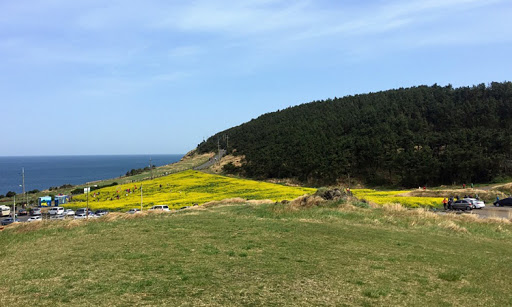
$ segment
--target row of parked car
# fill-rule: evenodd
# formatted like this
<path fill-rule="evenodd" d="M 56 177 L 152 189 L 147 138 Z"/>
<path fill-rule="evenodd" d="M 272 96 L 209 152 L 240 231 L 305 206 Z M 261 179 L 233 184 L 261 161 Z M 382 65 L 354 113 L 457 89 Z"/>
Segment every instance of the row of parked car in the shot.
<path fill-rule="evenodd" d="M 465 198 L 463 199 L 457 200 L 452 203 L 452 204 L 448 206 L 448 209 L 457 210 L 464 210 L 466 211 L 474 209 L 480 209 L 485 208 L 485 203 L 481 200 L 473 198 Z M 499 199 L 494 202 L 494 206 L 499 207 L 508 206 L 512 206 L 512 198 L 508 197 L 510 198 L 506 198 L 499 200 Z"/>
<path fill-rule="evenodd" d="M 90 209 L 84 208 L 80 208 L 75 211 L 71 209 L 66 209 L 62 207 L 52 207 L 48 210 L 49 220 L 62 220 L 68 217 L 72 217 L 75 219 L 97 218 L 108 214 L 109 212 L 106 210 L 101 209 L 94 211 Z M 42 221 L 42 212 L 40 208 L 34 208 L 29 211 L 30 215 L 26 222 Z M 164 211 L 170 211 L 169 205 L 157 205 L 150 208 L 149 210 Z M 20 222 L 19 218 L 7 218 L 0 223 L 3 225 L 7 225 L 16 222 Z M 131 214 L 140 213 L 141 209 L 135 208 L 134 209 L 130 209 L 127 213 Z M 27 215 L 27 211 L 21 208 L 17 215 Z M 183 207 L 179 210 L 188 208 L 188 206 Z M 24 212 L 20 213 L 22 209 Z"/>
<path fill-rule="evenodd" d="M 485 208 L 485 203 L 481 200 L 474 198 L 466 198 L 458 200 L 457 200 L 450 204 L 448 204 L 448 209 L 455 210 L 462 210 L 467 211 L 475 209 L 481 209 Z"/>

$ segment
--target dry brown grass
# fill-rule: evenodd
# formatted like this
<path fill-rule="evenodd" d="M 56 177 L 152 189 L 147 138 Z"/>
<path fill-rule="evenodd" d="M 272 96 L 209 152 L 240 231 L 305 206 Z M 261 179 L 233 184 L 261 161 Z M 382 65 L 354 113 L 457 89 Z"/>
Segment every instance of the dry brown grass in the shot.
<path fill-rule="evenodd" d="M 457 196 L 457 195 L 461 197 L 466 194 L 473 195 L 478 194 L 480 198 L 491 197 L 495 197 L 496 192 L 492 192 L 487 190 L 476 189 L 472 189 L 454 189 L 432 190 L 415 190 L 400 194 L 401 196 L 424 197 L 442 197 Z"/>
<path fill-rule="evenodd" d="M 293 200 L 289 203 L 289 207 L 292 208 L 310 208 L 316 206 L 318 206 L 326 202 L 324 199 L 318 196 L 314 195 L 305 195 L 297 198 Z"/>
<path fill-rule="evenodd" d="M 439 227 L 452 231 L 457 232 L 464 233 L 468 233 L 467 229 L 464 227 L 458 225 L 454 222 L 450 220 L 445 220 L 438 224 Z"/>
<path fill-rule="evenodd" d="M 249 200 L 241 198 L 228 198 L 230 199 L 226 199 L 218 201 L 211 201 L 203 204 L 199 206 L 191 207 L 192 208 L 197 209 L 213 207 L 213 206 L 226 205 L 248 204 L 255 205 L 270 204 L 275 202 L 269 199 L 259 200 Z"/>
<path fill-rule="evenodd" d="M 245 156 L 244 156 L 225 155 L 227 156 L 222 157 L 219 163 L 215 164 L 211 166 L 210 170 L 215 173 L 221 173 L 224 166 L 229 163 L 233 163 L 234 166 L 239 167 L 243 164 L 242 163 L 243 159 L 245 159 Z"/>
<path fill-rule="evenodd" d="M 399 203 L 392 203 L 384 205 L 381 207 L 385 210 L 384 211 L 402 212 L 407 210 L 407 208 L 406 208 Z"/>

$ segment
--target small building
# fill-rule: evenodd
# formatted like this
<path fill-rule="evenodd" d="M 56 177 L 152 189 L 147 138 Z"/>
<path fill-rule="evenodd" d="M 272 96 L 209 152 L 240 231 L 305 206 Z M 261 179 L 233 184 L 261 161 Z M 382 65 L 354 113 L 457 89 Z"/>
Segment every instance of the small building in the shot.
<path fill-rule="evenodd" d="M 56 206 L 60 206 L 69 202 L 69 196 L 67 195 L 57 195 L 59 196 L 55 196 L 54 201 L 54 205 Z"/>
<path fill-rule="evenodd" d="M 43 196 L 38 198 L 38 205 L 39 207 L 44 206 L 51 206 L 52 200 L 51 196 Z"/>

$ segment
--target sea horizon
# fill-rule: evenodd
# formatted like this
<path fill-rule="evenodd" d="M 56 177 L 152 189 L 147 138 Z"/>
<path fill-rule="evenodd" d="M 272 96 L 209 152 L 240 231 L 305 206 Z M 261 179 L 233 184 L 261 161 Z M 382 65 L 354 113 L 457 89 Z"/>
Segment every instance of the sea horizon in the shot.
<path fill-rule="evenodd" d="M 50 155 L 28 156 L 0 156 L 0 195 L 4 195 L 9 191 L 13 191 L 18 194 L 22 194 L 22 168 L 24 169 L 25 175 L 25 191 L 38 190 L 46 190 L 51 187 L 67 184 L 78 185 L 93 181 L 118 178 L 124 175 L 132 169 L 144 168 L 149 165 L 151 158 L 151 163 L 157 167 L 177 162 L 185 155 L 183 154 L 131 154 L 111 155 L 103 154 L 101 155 Z"/>

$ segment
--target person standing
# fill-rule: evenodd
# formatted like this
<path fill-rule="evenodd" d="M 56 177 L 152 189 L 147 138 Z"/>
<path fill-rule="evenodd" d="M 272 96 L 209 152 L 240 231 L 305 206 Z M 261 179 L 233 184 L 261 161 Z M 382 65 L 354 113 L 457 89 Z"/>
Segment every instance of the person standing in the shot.
<path fill-rule="evenodd" d="M 448 202 L 446 198 L 443 199 L 443 204 L 444 210 L 447 210 L 447 206 Z"/>

